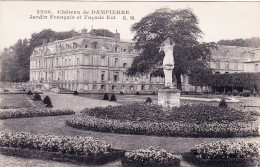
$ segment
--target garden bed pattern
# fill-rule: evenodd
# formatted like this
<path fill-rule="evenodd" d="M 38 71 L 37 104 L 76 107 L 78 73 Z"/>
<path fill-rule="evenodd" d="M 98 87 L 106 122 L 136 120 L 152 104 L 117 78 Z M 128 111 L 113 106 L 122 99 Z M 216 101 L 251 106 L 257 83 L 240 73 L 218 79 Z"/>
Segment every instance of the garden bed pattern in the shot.
<path fill-rule="evenodd" d="M 75 114 L 75 112 L 71 110 L 67 109 L 55 109 L 55 110 L 43 108 L 21 108 L 17 109 L 12 109 L 7 111 L 3 110 L 1 111 L 0 109 L 0 119 L 4 119 L 19 118 L 33 117 L 48 116 L 68 115 Z"/>
<path fill-rule="evenodd" d="M 258 165 L 260 161 L 260 143 L 258 142 L 251 142 L 242 140 L 234 141 L 225 140 L 223 141 L 216 141 L 208 143 L 204 143 L 194 146 L 196 147 L 191 148 L 189 153 L 187 153 L 183 154 L 183 158 L 188 161 L 198 165 L 214 166 L 218 167 L 222 166 L 235 167 L 239 166 L 240 167 L 251 167 L 258 166 Z"/>
<path fill-rule="evenodd" d="M 199 105 L 187 105 L 179 107 L 176 107 L 170 110 L 164 111 L 161 106 L 148 104 L 133 104 L 125 106 L 119 106 L 102 108 L 98 107 L 93 109 L 85 109 L 81 114 L 73 116 L 67 119 L 66 123 L 70 126 L 87 130 L 91 130 L 105 132 L 109 132 L 131 134 L 143 134 L 148 135 L 171 136 L 182 136 L 205 137 L 234 137 L 255 136 L 259 136 L 259 123 L 258 116 L 252 115 L 251 112 L 244 112 L 233 109 L 216 107 L 215 106 Z"/>
<path fill-rule="evenodd" d="M 83 137 L 79 136 L 73 137 L 64 136 L 44 135 L 37 135 L 31 134 L 27 132 L 7 132 L 0 134 L 0 152 L 5 155 L 18 156 L 28 158 L 36 158 L 49 160 L 53 160 L 67 162 L 90 164 L 98 165 L 106 163 L 120 158 L 124 156 L 125 151 L 113 148 L 108 144 L 103 141 L 89 137 Z"/>

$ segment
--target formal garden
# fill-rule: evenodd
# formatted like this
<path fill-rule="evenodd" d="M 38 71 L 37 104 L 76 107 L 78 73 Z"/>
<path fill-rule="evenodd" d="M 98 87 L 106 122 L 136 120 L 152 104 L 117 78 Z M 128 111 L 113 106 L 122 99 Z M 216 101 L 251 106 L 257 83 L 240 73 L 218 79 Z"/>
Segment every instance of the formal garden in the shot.
<path fill-rule="evenodd" d="M 247 110 L 242 107 L 235 109 L 229 106 L 235 106 L 234 102 L 214 101 L 212 106 L 208 102 L 188 100 L 186 99 L 181 100 L 183 105 L 169 109 L 164 109 L 156 103 L 156 95 L 125 95 L 115 94 L 113 98 L 119 99 L 123 97 L 130 101 L 127 103 L 122 103 L 116 106 L 98 107 L 98 103 L 94 108 L 83 107 L 81 112 L 75 112 L 71 109 L 66 109 L 56 108 L 54 103 L 52 107 L 42 104 L 46 96 L 48 96 L 48 101 L 65 95 L 33 93 L 28 92 L 23 94 L 1 94 L 1 98 L 0 127 L 1 131 L 0 140 L 0 151 L 3 156 L 16 156 L 26 158 L 42 159 L 44 162 L 53 163 L 56 161 L 61 161 L 67 164 L 112 166 L 116 164 L 120 166 L 215 166 L 221 164 L 228 164 L 231 166 L 256 166 L 259 161 L 259 110 Z M 110 99 L 113 94 L 102 94 L 93 96 L 91 94 L 83 98 L 88 100 L 91 96 L 98 102 L 101 103 Z M 208 95 L 185 95 L 184 96 L 193 98 L 198 96 L 211 99 L 221 97 L 218 95 Z M 79 95 L 67 94 L 63 98 L 82 99 L 80 92 Z M 238 104 L 251 105 L 244 96 Z M 141 100 L 131 102 L 130 96 Z M 134 140 L 139 140 L 133 147 Z M 252 96 L 253 100 L 260 98 Z M 166 145 L 161 145 L 161 142 L 166 142 Z M 119 101 L 110 101 L 111 104 Z M 79 101 L 73 103 L 76 105 Z"/>

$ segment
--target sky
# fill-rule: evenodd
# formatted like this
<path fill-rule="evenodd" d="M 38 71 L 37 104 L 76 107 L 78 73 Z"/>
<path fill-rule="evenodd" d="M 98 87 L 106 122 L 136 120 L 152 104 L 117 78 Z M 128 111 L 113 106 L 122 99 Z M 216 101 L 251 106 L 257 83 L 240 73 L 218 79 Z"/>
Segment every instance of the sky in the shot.
<path fill-rule="evenodd" d="M 73 29 L 79 31 L 84 28 L 88 29 L 89 32 L 92 28 L 96 29 L 100 28 L 107 29 L 113 32 L 119 32 L 122 39 L 132 39 L 133 35 L 130 30 L 131 26 L 145 16 L 162 7 L 167 7 L 174 10 L 177 9 L 191 8 L 199 20 L 199 26 L 204 33 L 200 41 L 207 42 L 216 42 L 222 39 L 230 39 L 243 38 L 260 37 L 260 2 L 94 2 L 46 1 L 0 1 L 0 50 L 16 43 L 18 39 L 30 38 L 32 33 L 37 33 L 44 29 L 51 29 L 55 31 L 68 31 Z M 125 14 L 97 14 L 96 12 L 101 10 L 116 10 L 125 11 Z M 42 15 L 47 17 L 47 19 L 33 19 L 29 17 L 41 16 L 40 12 L 45 12 L 47 13 Z M 67 11 L 79 11 L 80 14 L 63 14 Z M 56 17 L 66 16 L 70 17 L 70 15 L 75 19 L 59 19 Z M 89 17 L 97 17 L 99 16 L 104 18 L 91 20 Z M 90 16 L 85 19 L 85 15 Z M 134 17 L 134 19 L 129 19 Z"/>

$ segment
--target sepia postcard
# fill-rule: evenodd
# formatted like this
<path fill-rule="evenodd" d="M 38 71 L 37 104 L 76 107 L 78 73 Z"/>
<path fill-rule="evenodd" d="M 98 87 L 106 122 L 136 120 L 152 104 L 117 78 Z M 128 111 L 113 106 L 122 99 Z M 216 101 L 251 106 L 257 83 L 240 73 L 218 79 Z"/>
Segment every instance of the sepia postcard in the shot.
<path fill-rule="evenodd" d="M 0 1 L 0 167 L 78 167 L 83 166 L 124 167 L 260 167 L 260 17 L 260 1 L 247 2 L 243 1 L 100 1 Z"/>

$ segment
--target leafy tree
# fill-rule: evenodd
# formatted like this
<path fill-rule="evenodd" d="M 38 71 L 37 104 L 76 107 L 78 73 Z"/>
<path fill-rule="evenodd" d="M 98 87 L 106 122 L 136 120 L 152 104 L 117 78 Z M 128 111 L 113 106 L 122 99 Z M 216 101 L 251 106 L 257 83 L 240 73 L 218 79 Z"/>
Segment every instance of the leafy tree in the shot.
<path fill-rule="evenodd" d="M 217 42 L 217 44 L 222 45 L 233 46 L 248 47 L 260 47 L 260 38 L 258 37 L 251 37 L 253 38 L 248 39 L 250 38 L 246 39 L 243 39 L 239 38 L 241 39 L 227 40 L 221 40 Z"/>
<path fill-rule="evenodd" d="M 93 35 L 97 36 L 110 37 L 114 37 L 114 33 L 106 29 L 94 29 L 90 31 L 90 34 Z"/>
<path fill-rule="evenodd" d="M 1 73 L 0 78 L 2 81 L 19 82 L 25 82 L 29 80 L 30 60 L 30 56 L 34 48 L 38 46 L 42 45 L 43 39 L 46 39 L 48 43 L 49 42 L 51 37 L 53 37 L 58 40 L 62 40 L 64 39 L 71 38 L 74 34 L 78 35 L 78 33 L 73 30 L 65 32 L 56 32 L 50 29 L 45 29 L 38 33 L 34 33 L 32 34 L 30 39 L 22 39 L 24 40 L 19 39 L 16 44 L 13 45 L 8 48 L 6 48 L 2 51 L 0 55 L 1 59 Z"/>
<path fill-rule="evenodd" d="M 163 76 L 162 63 L 164 56 L 164 52 L 159 52 L 159 48 L 163 41 L 164 41 L 169 37 L 175 44 L 173 53 L 174 57 L 174 61 L 175 66 L 173 72 L 173 76 L 175 76 L 177 81 L 177 88 L 181 90 L 181 75 L 185 74 L 190 75 L 203 71 L 208 68 L 207 61 L 209 61 L 211 53 L 210 48 L 214 44 L 199 43 L 198 40 L 201 36 L 202 32 L 198 26 L 198 20 L 194 13 L 193 13 L 191 9 L 171 10 L 167 8 L 162 8 L 146 16 L 132 26 L 131 30 L 134 34 L 135 48 L 141 52 L 140 55 L 134 58 L 131 68 L 129 68 L 127 74 L 131 76 L 136 75 L 141 75 L 149 73 L 153 75 L 159 75 Z"/>

